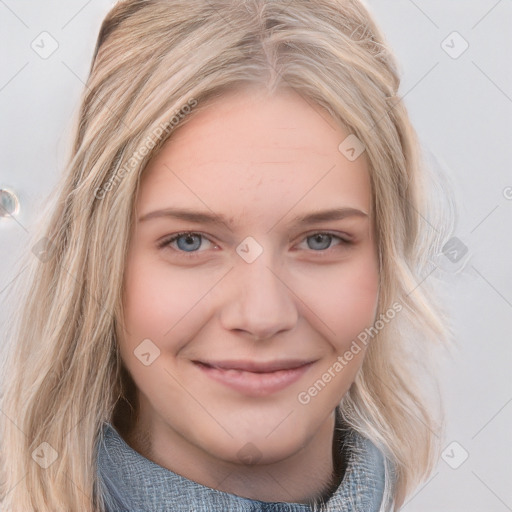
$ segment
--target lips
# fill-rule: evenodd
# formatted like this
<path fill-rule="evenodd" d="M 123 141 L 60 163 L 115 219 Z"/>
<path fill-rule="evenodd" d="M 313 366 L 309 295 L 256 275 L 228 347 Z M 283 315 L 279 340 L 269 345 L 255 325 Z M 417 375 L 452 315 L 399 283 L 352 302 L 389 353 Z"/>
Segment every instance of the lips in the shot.
<path fill-rule="evenodd" d="M 275 393 L 291 385 L 303 376 L 311 367 L 315 361 L 307 360 L 288 359 L 264 362 L 260 362 L 245 360 L 203 361 L 193 361 L 203 374 L 216 381 L 240 393 L 253 396 L 261 396 Z"/>
<path fill-rule="evenodd" d="M 290 359 L 288 360 L 263 362 L 235 360 L 231 361 L 221 361 L 217 362 L 205 361 L 193 361 L 195 362 L 207 366 L 224 370 L 237 370 L 258 373 L 269 373 L 279 371 L 299 368 L 312 362 L 311 360 L 307 361 Z"/>

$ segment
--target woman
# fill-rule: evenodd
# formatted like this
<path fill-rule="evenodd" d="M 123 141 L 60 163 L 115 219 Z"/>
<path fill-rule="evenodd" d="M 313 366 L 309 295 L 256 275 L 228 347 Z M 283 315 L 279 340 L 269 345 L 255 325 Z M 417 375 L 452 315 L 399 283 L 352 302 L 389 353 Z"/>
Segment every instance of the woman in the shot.
<path fill-rule="evenodd" d="M 441 424 L 422 390 L 435 385 L 428 358 L 430 346 L 447 338 L 445 322 L 427 288 L 430 251 L 437 251 L 422 217 L 426 207 L 420 152 L 405 109 L 397 96 L 399 82 L 395 62 L 371 16 L 360 2 L 335 0 L 279 2 L 268 0 L 229 1 L 128 0 L 118 3 L 103 21 L 84 95 L 70 165 L 57 191 L 48 222 L 35 241 L 30 273 L 13 334 L 2 390 L 2 510 L 93 510 L 397 510 L 438 461 Z"/>

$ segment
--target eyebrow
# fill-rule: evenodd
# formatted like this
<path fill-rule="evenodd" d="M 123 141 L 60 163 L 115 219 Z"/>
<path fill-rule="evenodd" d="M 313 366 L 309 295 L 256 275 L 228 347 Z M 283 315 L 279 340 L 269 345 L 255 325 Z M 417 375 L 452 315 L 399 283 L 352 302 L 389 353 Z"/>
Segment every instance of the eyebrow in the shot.
<path fill-rule="evenodd" d="M 196 211 L 186 209 L 166 208 L 147 213 L 138 218 L 138 222 L 144 222 L 152 219 L 166 217 L 188 221 L 194 223 L 216 226 L 224 225 L 229 226 L 230 224 L 226 217 L 220 214 Z M 341 220 L 350 217 L 368 218 L 368 214 L 361 210 L 350 207 L 340 207 L 316 211 L 294 217 L 289 224 L 306 225 L 328 221 Z"/>

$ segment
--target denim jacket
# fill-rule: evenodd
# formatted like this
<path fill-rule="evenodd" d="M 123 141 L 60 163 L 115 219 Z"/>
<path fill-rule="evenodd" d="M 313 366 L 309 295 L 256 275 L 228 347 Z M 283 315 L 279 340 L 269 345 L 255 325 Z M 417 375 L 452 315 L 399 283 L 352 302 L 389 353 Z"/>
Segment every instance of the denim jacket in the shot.
<path fill-rule="evenodd" d="M 106 504 L 106 512 L 230 512 L 235 511 L 254 512 L 258 511 L 277 512 L 311 512 L 315 510 L 329 512 L 387 512 L 392 510 L 393 503 L 389 491 L 390 472 L 388 462 L 374 444 L 354 430 L 350 430 L 345 439 L 345 450 L 346 466 L 342 482 L 323 506 L 315 509 L 305 504 L 279 502 L 271 503 L 245 498 L 204 486 L 179 475 L 147 459 L 129 446 L 111 423 L 105 422 L 98 444 L 97 457 L 98 485 Z"/>

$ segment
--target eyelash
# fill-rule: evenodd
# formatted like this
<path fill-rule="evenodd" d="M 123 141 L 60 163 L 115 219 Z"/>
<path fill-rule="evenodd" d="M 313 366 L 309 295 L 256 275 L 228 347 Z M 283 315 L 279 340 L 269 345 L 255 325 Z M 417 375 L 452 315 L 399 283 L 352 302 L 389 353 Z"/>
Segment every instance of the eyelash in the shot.
<path fill-rule="evenodd" d="M 199 232 L 186 231 L 171 235 L 170 237 L 167 237 L 157 244 L 160 249 L 169 248 L 174 251 L 183 255 L 187 258 L 193 259 L 201 256 L 202 251 L 193 251 L 189 252 L 176 249 L 170 247 L 170 244 L 177 240 L 179 238 L 186 235 L 197 235 L 208 240 L 211 243 L 215 245 L 207 236 Z M 341 245 L 349 246 L 353 244 L 353 241 L 346 239 L 335 233 L 326 231 L 317 231 L 319 232 L 314 232 L 305 236 L 302 241 L 307 239 L 316 235 L 327 235 L 339 240 Z M 315 253 L 320 257 L 325 256 L 332 248 L 337 246 L 333 246 L 326 249 L 316 251 L 312 249 L 309 251 Z"/>

